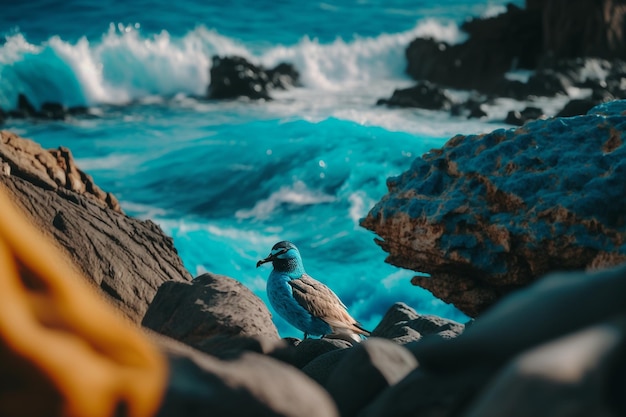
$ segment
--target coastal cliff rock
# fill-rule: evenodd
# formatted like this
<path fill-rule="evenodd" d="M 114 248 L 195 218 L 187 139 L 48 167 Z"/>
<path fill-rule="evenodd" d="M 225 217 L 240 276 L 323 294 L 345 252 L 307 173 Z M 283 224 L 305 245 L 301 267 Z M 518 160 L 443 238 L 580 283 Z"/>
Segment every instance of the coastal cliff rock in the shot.
<path fill-rule="evenodd" d="M 443 146 L 415 160 L 409 170 L 397 177 L 389 178 L 387 183 L 389 191 L 362 221 L 362 225 L 382 237 L 377 242 L 388 254 L 387 263 L 425 273 L 431 276 L 415 276 L 412 282 L 471 316 L 476 316 L 506 294 L 531 282 L 550 271 L 591 269 L 614 265 L 626 260 L 626 195 L 623 178 L 626 173 L 626 147 L 622 144 L 626 125 L 626 101 L 616 101 L 596 107 L 586 116 L 535 121 L 515 130 L 498 130 L 486 135 L 455 136 Z"/>
<path fill-rule="evenodd" d="M 165 235 L 157 225 L 150 221 L 142 221 L 125 216 L 121 211 L 119 204 L 113 195 L 105 192 L 95 185 L 92 178 L 76 167 L 69 149 L 64 148 L 48 151 L 36 143 L 2 130 L 0 136 L 0 184 L 5 187 L 16 203 L 43 232 L 51 237 L 73 262 L 76 267 L 108 296 L 111 302 L 135 322 L 139 323 L 160 284 L 166 281 L 189 281 L 191 277 L 182 264 L 173 245 L 172 239 Z"/>

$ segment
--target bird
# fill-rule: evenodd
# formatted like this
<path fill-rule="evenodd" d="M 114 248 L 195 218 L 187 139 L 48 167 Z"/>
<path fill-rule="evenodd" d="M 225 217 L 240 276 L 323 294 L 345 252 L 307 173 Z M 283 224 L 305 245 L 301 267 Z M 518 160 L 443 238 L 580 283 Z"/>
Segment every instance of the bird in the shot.
<path fill-rule="evenodd" d="M 356 342 L 361 342 L 361 335 L 369 336 L 370 332 L 366 330 L 349 314 L 345 305 L 329 287 L 311 277 L 305 272 L 300 252 L 294 244 L 288 241 L 282 241 L 275 244 L 272 248 L 269 256 L 257 262 L 257 267 L 272 261 L 273 269 L 269 276 L 267 283 L 267 292 L 270 303 L 276 312 L 292 325 L 304 332 L 304 340 L 310 335 L 319 336 L 329 336 Z"/>

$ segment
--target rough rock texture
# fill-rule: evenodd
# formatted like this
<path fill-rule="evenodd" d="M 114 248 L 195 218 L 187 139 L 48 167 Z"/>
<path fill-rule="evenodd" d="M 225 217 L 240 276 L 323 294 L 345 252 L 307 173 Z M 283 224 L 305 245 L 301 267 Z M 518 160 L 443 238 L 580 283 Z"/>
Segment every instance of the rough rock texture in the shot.
<path fill-rule="evenodd" d="M 407 172 L 388 180 L 389 191 L 362 222 L 363 226 L 377 233 L 383 239 L 376 241 L 389 255 L 386 262 L 405 268 L 428 273 L 431 277 L 415 276 L 412 282 L 429 290 L 437 297 L 456 306 L 470 316 L 476 316 L 508 292 L 526 285 L 549 271 L 597 268 L 626 261 L 626 195 L 623 178 L 626 174 L 626 147 L 622 145 L 626 124 L 626 101 L 616 101 L 596 107 L 587 116 L 536 121 L 516 130 L 498 130 L 487 135 L 455 136 L 441 150 L 434 150 L 415 161 Z"/>
<path fill-rule="evenodd" d="M 211 340 L 211 336 L 261 336 L 275 340 L 279 339 L 278 333 L 272 321 L 270 312 L 260 298 L 236 280 L 225 276 L 206 273 L 195 278 L 191 283 L 181 282 L 167 282 L 161 285 L 142 321 L 143 326 L 202 350 L 215 348 L 216 342 Z"/>
<path fill-rule="evenodd" d="M 48 152 L 33 142 L 4 131 L 0 133 L 0 164 L 2 168 L 0 182 L 29 217 L 64 250 L 77 268 L 109 297 L 111 301 L 133 321 L 140 321 L 160 284 L 169 280 L 184 281 L 191 279 L 176 252 L 171 238 L 165 235 L 157 225 L 150 221 L 139 221 L 122 214 L 116 199 L 96 186 L 91 178 L 76 167 L 69 151 L 65 147 Z"/>
<path fill-rule="evenodd" d="M 94 182 L 92 177 L 78 168 L 69 149 L 64 146 L 54 150 L 46 150 L 34 141 L 20 137 L 8 131 L 0 131 L 0 158 L 9 165 L 11 174 L 17 177 L 22 178 L 34 184 L 47 190 L 56 190 L 60 188 L 68 189 L 91 199 L 102 206 L 121 213 L 122 211 L 116 198 L 112 194 L 102 191 Z"/>

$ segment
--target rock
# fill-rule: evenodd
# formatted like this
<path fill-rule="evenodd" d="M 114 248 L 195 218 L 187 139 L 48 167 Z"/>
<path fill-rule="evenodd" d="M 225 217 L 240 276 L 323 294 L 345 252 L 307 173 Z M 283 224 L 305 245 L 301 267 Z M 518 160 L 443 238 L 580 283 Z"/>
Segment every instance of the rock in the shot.
<path fill-rule="evenodd" d="M 488 381 L 491 375 L 491 370 L 478 367 L 464 369 L 458 372 L 445 374 L 427 372 L 420 368 L 415 369 L 399 382 L 384 391 L 359 413 L 359 417 L 384 417 L 388 416 L 401 417 L 411 417 L 416 416 L 416 410 L 420 410 L 418 416 L 435 417 L 452 417 L 460 414 L 467 402 L 476 396 Z M 454 358 L 450 357 L 449 362 L 456 362 Z"/>
<path fill-rule="evenodd" d="M 608 0 L 591 1 L 583 0 L 548 0 L 543 3 L 541 10 L 544 51 L 556 57 L 567 58 L 586 56 L 593 56 L 611 59 L 626 57 L 626 44 L 623 24 L 626 11 L 626 6 L 622 1 Z"/>
<path fill-rule="evenodd" d="M 515 110 L 509 111 L 505 120 L 505 123 L 513 125 L 520 126 L 524 125 L 526 122 L 534 120 L 545 117 L 545 115 L 542 109 L 535 107 L 531 107 L 529 106 L 520 112 Z"/>
<path fill-rule="evenodd" d="M 395 90 L 391 98 L 387 100 L 382 99 L 378 101 L 379 105 L 384 104 L 389 106 L 408 107 L 414 107 L 432 110 L 449 110 L 452 105 L 452 101 L 445 91 L 431 83 L 427 82 L 421 82 L 415 86 L 407 89 Z"/>
<path fill-rule="evenodd" d="M 56 190 L 60 188 L 71 190 L 93 200 L 100 205 L 122 213 L 119 203 L 114 196 L 101 190 L 94 182 L 92 177 L 78 168 L 69 149 L 62 146 L 55 150 L 44 150 L 40 145 L 33 141 L 25 139 L 7 131 L 0 131 L 0 155 L 10 166 L 13 175 L 24 179 L 47 190 Z"/>
<path fill-rule="evenodd" d="M 268 78 L 270 83 L 273 88 L 286 90 L 291 87 L 295 87 L 300 86 L 300 75 L 294 65 L 287 63 L 280 63 L 274 68 L 267 71 Z"/>
<path fill-rule="evenodd" d="M 572 99 L 557 113 L 557 117 L 569 117 L 581 115 L 585 114 L 600 102 L 589 98 L 587 99 Z"/>
<path fill-rule="evenodd" d="M 308 338 L 299 343 L 296 347 L 290 363 L 294 366 L 301 369 L 302 368 L 316 358 L 326 353 L 340 349 L 352 347 L 350 342 L 340 339 L 329 339 L 325 338 L 317 339 Z"/>
<path fill-rule="evenodd" d="M 550 271 L 607 267 L 626 260 L 626 199 L 621 179 L 626 173 L 626 147 L 622 146 L 624 101 L 617 101 L 597 106 L 588 115 L 565 119 L 559 118 L 532 122 L 517 130 L 498 130 L 486 135 L 455 136 L 443 147 L 416 159 L 408 171 L 387 181 L 389 191 L 360 224 L 382 237 L 376 242 L 389 254 L 387 262 L 403 268 L 428 273 L 431 277 L 415 276 L 411 282 L 430 291 L 437 297 L 454 305 L 468 315 L 474 317 L 512 290 L 525 286 Z"/>
<path fill-rule="evenodd" d="M 40 117 L 47 119 L 54 120 L 64 120 L 66 116 L 67 111 L 63 105 L 59 103 L 51 102 L 44 102 L 41 107 Z"/>
<path fill-rule="evenodd" d="M 221 361 L 165 337 L 152 335 L 153 340 L 168 357 L 170 376 L 162 404 L 156 417 L 190 417 L 211 415 L 228 416 L 302 416 L 337 417 L 338 413 L 329 395 L 317 384 L 290 366 L 262 355 L 247 353 L 238 358 L 227 361 Z"/>
<path fill-rule="evenodd" d="M 4 110 L 0 108 L 0 125 L 2 125 L 6 119 L 7 116 L 5 111 Z"/>
<path fill-rule="evenodd" d="M 299 73 L 292 64 L 282 63 L 269 70 L 251 63 L 244 58 L 236 56 L 222 57 L 214 56 L 210 72 L 211 82 L 208 89 L 207 96 L 211 99 L 229 99 L 241 97 L 247 97 L 253 99 L 259 99 L 270 100 L 269 90 L 273 88 L 284 89 L 299 85 Z"/>
<path fill-rule="evenodd" d="M 208 353 L 217 346 L 211 343 L 210 338 L 214 336 L 260 336 L 276 341 L 280 338 L 271 318 L 271 314 L 261 299 L 236 280 L 225 276 L 206 273 L 195 278 L 191 283 L 183 282 L 165 282 L 159 288 L 142 321 L 142 325 L 159 333 L 183 342 L 200 350 L 207 348 Z"/>
<path fill-rule="evenodd" d="M 399 344 L 405 344 L 416 341 L 427 335 L 433 334 L 437 334 L 445 338 L 454 337 L 463 332 L 464 326 L 454 321 L 431 315 L 420 315 L 413 309 L 403 303 L 395 303 L 387 312 L 378 325 L 372 332 L 372 337 L 377 337 L 389 339 Z"/>
<path fill-rule="evenodd" d="M 356 416 L 360 410 L 368 404 L 382 391 L 398 382 L 417 366 L 417 362 L 412 354 L 406 349 L 388 340 L 376 338 L 370 338 L 349 350 L 329 377 L 325 387 L 335 401 L 342 417 Z"/>
<path fill-rule="evenodd" d="M 478 318 L 457 338 L 445 340 L 431 335 L 407 346 L 417 359 L 419 366 L 406 377 L 379 395 L 359 416 L 363 417 L 394 416 L 413 416 L 418 409 L 421 415 L 432 416 L 573 415 L 622 415 L 602 413 L 608 409 L 624 411 L 622 374 L 624 368 L 623 353 L 626 346 L 626 307 L 621 296 L 626 289 L 626 264 L 605 271 L 558 273 L 543 278 L 526 288 L 509 295 Z"/>
<path fill-rule="evenodd" d="M 99 189 L 88 176 L 75 166 L 69 150 L 62 148 L 49 153 L 33 141 L 21 138 L 4 130 L 0 134 L 0 157 L 10 169 L 9 175 L 0 175 L 0 182 L 10 194 L 15 202 L 44 233 L 52 237 L 78 269 L 108 296 L 109 300 L 133 321 L 138 323 L 143 316 L 159 285 L 164 282 L 172 280 L 183 281 L 191 279 L 177 254 L 171 238 L 165 235 L 157 225 L 150 221 L 142 221 L 124 216 L 113 196 Z"/>
<path fill-rule="evenodd" d="M 514 359 L 498 373 L 464 415 L 468 417 L 493 417 L 506 415 L 511 417 L 534 416 L 578 415 L 580 414 L 611 417 L 617 415 L 611 400 L 616 401 L 622 396 L 612 387 L 615 373 L 621 374 L 624 370 L 623 354 L 626 348 L 626 315 L 622 315 L 619 319 L 595 325 L 528 350 Z"/>
<path fill-rule="evenodd" d="M 37 115 L 37 111 L 32 104 L 24 94 L 20 93 L 18 96 L 17 106 L 14 114 L 12 115 L 15 117 L 34 117 Z"/>
<path fill-rule="evenodd" d="M 542 52 L 541 23 L 541 12 L 534 10 L 524 10 L 510 5 L 506 13 L 486 19 L 474 19 L 464 23 L 461 28 L 468 34 L 468 40 L 462 44 L 452 45 L 430 39 L 416 39 L 406 48 L 407 73 L 416 80 L 426 80 L 448 87 L 471 90 L 488 91 L 511 69 L 535 69 Z"/>
<path fill-rule="evenodd" d="M 328 379 L 338 364 L 350 350 L 346 348 L 344 349 L 338 349 L 327 352 L 314 358 L 303 367 L 301 369 L 303 373 L 304 373 L 319 384 L 323 386 L 327 383 Z"/>

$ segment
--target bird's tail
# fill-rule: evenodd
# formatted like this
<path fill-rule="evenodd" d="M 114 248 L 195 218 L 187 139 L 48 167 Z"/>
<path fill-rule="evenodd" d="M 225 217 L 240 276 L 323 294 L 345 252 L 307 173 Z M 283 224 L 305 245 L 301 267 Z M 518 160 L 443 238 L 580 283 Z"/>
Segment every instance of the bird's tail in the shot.
<path fill-rule="evenodd" d="M 342 339 L 351 342 L 361 342 L 362 340 L 361 335 L 366 336 L 370 336 L 370 332 L 362 327 L 359 323 L 355 321 L 350 325 L 347 326 L 346 323 L 336 323 L 338 324 L 329 323 L 333 329 L 333 333 L 325 337 L 329 338 Z"/>

